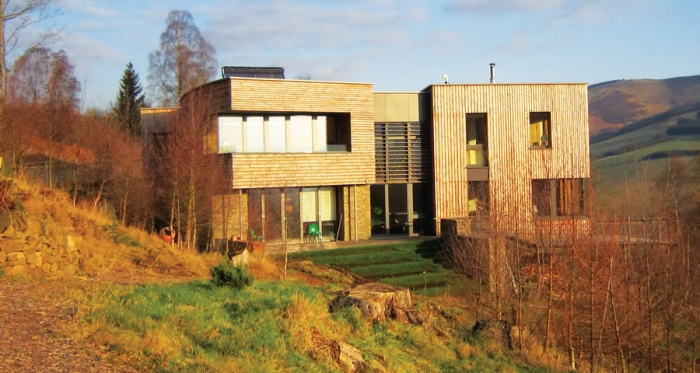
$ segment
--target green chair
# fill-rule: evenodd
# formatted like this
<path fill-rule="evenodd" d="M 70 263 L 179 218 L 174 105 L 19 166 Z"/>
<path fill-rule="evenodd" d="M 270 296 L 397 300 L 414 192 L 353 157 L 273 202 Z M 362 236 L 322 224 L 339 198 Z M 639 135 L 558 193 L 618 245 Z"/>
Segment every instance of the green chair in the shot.
<path fill-rule="evenodd" d="M 308 225 L 307 230 L 305 237 L 307 242 L 321 242 L 321 235 L 318 224 L 314 223 Z"/>
<path fill-rule="evenodd" d="M 262 235 L 258 236 L 256 236 L 255 232 L 252 228 L 250 231 L 249 241 L 262 241 L 263 239 Z"/>

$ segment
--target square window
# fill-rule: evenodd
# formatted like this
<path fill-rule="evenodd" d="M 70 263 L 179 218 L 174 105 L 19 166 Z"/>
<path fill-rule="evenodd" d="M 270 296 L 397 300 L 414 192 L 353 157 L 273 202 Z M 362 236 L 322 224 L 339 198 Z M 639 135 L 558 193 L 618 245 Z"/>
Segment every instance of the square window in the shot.
<path fill-rule="evenodd" d="M 529 143 L 531 148 L 551 148 L 551 112 L 530 112 L 529 137 Z"/>

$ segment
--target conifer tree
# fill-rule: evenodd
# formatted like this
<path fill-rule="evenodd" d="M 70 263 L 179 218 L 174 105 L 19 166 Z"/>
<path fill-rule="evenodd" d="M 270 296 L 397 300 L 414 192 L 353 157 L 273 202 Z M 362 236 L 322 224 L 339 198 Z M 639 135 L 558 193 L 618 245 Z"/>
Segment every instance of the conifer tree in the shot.
<path fill-rule="evenodd" d="M 117 117 L 118 122 L 122 128 L 126 128 L 135 135 L 140 136 L 140 108 L 145 107 L 145 96 L 143 93 L 143 89 L 139 81 L 138 74 L 134 71 L 133 64 L 129 62 L 122 76 L 120 84 L 120 88 L 115 105 L 113 109 Z"/>

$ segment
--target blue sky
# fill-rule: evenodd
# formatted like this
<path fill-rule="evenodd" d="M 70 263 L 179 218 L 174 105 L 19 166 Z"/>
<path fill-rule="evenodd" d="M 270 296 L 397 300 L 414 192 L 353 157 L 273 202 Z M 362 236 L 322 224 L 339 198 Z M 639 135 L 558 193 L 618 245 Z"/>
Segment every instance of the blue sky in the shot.
<path fill-rule="evenodd" d="M 587 82 L 591 84 L 618 79 L 659 79 L 700 74 L 700 0 L 458 0 L 434 1 L 367 0 L 345 1 L 321 0 L 296 1 L 288 0 L 167 0 L 59 0 L 56 4 L 62 14 L 51 21 L 63 29 L 60 38 L 50 46 L 53 50 L 64 49 L 76 68 L 76 76 L 83 84 L 84 108 L 107 108 L 116 96 L 120 78 L 127 63 L 132 61 L 144 86 L 148 85 L 148 54 L 157 49 L 168 11 L 178 9 L 190 10 L 201 33 L 216 48 L 219 65 L 258 66 L 283 66 L 289 79 L 309 74 L 312 79 L 375 83 L 375 91 L 417 91 L 430 84 L 441 83 L 443 74 L 448 74 L 451 83 L 488 83 L 490 62 L 496 63 L 496 82 Z"/>

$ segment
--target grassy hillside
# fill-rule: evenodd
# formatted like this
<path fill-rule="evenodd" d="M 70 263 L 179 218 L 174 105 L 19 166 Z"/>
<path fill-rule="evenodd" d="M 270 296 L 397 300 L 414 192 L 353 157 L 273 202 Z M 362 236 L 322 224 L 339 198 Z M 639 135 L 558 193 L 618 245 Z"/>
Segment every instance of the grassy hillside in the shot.
<path fill-rule="evenodd" d="M 44 230 L 50 225 L 57 227 L 71 236 L 81 257 L 80 268 L 77 275 L 85 279 L 107 277 L 113 279 L 175 277 L 186 279 L 206 276 L 212 263 L 219 259 L 214 255 L 199 255 L 167 244 L 156 235 L 135 228 L 122 226 L 111 218 L 108 213 L 92 206 L 77 204 L 66 193 L 39 185 L 29 184 L 20 179 L 6 179 L 0 175 L 0 180 L 8 180 L 12 182 L 9 192 L 10 198 L 16 206 L 14 213 L 26 220 L 27 227 L 26 232 L 21 234 L 27 235 Z M 0 262 L 0 270 L 6 269 Z"/>
<path fill-rule="evenodd" d="M 658 114 L 676 107 L 691 104 L 699 101 L 700 93 L 700 75 L 696 76 L 682 77 L 660 80 L 641 79 L 637 80 L 620 80 L 602 83 L 589 86 L 589 112 L 590 134 L 594 135 L 603 132 L 616 130 L 630 123 Z"/>
<path fill-rule="evenodd" d="M 50 327 L 50 334 L 35 334 L 39 340 L 55 338 L 67 341 L 93 362 L 108 362 L 117 371 L 200 372 L 264 372 L 287 371 L 330 372 L 347 371 L 338 360 L 338 345 L 348 344 L 358 349 L 368 365 L 365 371 L 409 372 L 478 371 L 533 372 L 554 372 L 564 360 L 542 356 L 542 348 L 537 338 L 528 338 L 522 350 L 504 350 L 499 344 L 470 338 L 469 332 L 477 317 L 467 292 L 458 297 L 414 295 L 415 307 L 423 312 L 427 320 L 422 326 L 393 321 L 374 324 L 365 320 L 357 308 L 347 308 L 331 314 L 328 306 L 336 290 L 357 282 L 361 273 L 368 280 L 398 280 L 403 284 L 423 289 L 445 289 L 447 281 L 456 281 L 456 275 L 432 260 L 438 248 L 417 241 L 397 246 L 374 246 L 353 257 L 350 249 L 308 255 L 320 262 L 340 261 L 358 273 L 352 274 L 302 260 L 291 263 L 285 280 L 278 259 L 252 254 L 248 268 L 255 279 L 252 285 L 240 289 L 214 285 L 208 270 L 222 259 L 219 255 L 187 252 L 166 244 L 155 235 L 134 228 L 122 227 L 91 206 L 77 206 L 63 193 L 15 181 L 12 194 L 30 226 L 49 220 L 73 234 L 84 260 L 77 277 L 64 279 L 65 285 L 44 288 L 45 281 L 37 280 L 31 292 L 44 302 L 41 310 L 62 315 L 60 324 L 47 324 L 37 329 L 40 319 L 30 325 L 13 325 L 10 332 L 24 329 L 41 332 Z M 10 290 L 14 284 L 34 279 L 6 276 L 0 279 Z M 364 261 L 363 267 L 349 263 L 359 258 Z"/>
<path fill-rule="evenodd" d="M 442 244 L 436 240 L 429 241 L 410 241 L 399 244 L 370 246 L 326 251 L 318 251 L 294 253 L 289 256 L 292 261 L 310 260 L 315 264 L 342 268 L 364 279 L 360 281 L 376 281 L 399 286 L 407 287 L 418 294 L 433 295 L 464 294 L 466 281 L 462 276 L 458 276 L 452 271 L 440 264 L 438 254 Z"/>
<path fill-rule="evenodd" d="M 630 179 L 651 181 L 667 166 L 669 157 L 679 157 L 688 162 L 694 159 L 700 152 L 700 121 L 698 116 L 700 111 L 700 75 L 662 80 L 640 80 L 608 82 L 590 86 L 589 91 L 589 106 L 591 121 L 591 155 L 597 176 L 610 185 L 617 185 Z"/>
<path fill-rule="evenodd" d="M 662 118 L 658 121 L 650 120 L 646 123 L 640 122 L 624 127 L 618 131 L 616 135 L 602 141 L 591 143 L 591 155 L 594 167 L 602 178 L 614 185 L 634 178 L 637 179 L 641 177 L 651 181 L 662 170 L 667 166 L 669 156 L 680 157 L 688 162 L 692 161 L 700 151 L 700 134 L 691 133 L 685 134 L 676 134 L 671 130 L 678 127 L 679 120 L 693 121 L 697 119 L 697 111 L 691 110 L 679 115 L 656 116 Z"/>

